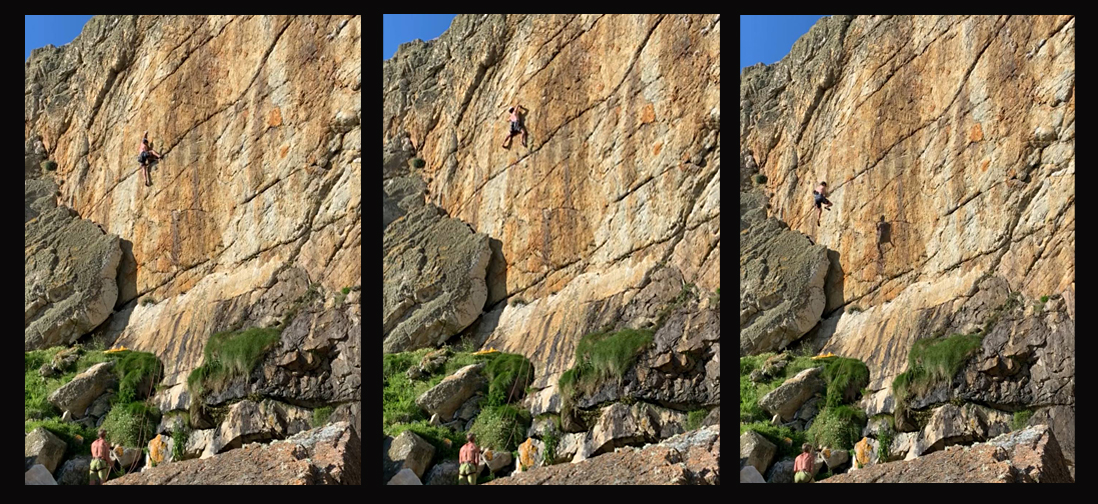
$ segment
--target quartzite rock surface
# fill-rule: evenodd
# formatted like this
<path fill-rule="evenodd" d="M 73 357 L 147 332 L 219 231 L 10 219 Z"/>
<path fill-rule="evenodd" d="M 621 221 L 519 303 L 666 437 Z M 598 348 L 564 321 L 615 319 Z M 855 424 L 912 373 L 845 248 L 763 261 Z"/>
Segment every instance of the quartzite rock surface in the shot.
<path fill-rule="evenodd" d="M 544 405 L 552 404 L 557 378 L 573 364 L 575 344 L 582 336 L 616 320 L 657 270 L 667 265 L 708 296 L 720 286 L 720 15 L 459 15 L 438 39 L 405 43 L 383 66 L 383 145 L 387 145 L 385 179 L 403 175 L 401 141 L 408 132 L 417 155 L 427 163 L 419 172 L 427 187 L 427 200 L 488 237 L 491 255 L 486 274 L 488 314 L 472 329 L 479 344 L 528 357 L 535 364 L 534 388 L 545 391 Z M 526 108 L 527 147 L 516 137 L 509 150 L 501 147 L 507 128 L 507 109 L 517 102 Z M 660 301 L 669 304 L 679 288 Z M 465 256 L 468 265 L 480 256 Z"/>
<path fill-rule="evenodd" d="M 104 321 L 112 312 L 119 294 L 116 278 L 122 253 L 119 236 L 105 231 L 94 222 L 81 218 L 67 206 L 57 206 L 58 185 L 53 180 L 25 180 L 25 351 L 70 344 Z"/>

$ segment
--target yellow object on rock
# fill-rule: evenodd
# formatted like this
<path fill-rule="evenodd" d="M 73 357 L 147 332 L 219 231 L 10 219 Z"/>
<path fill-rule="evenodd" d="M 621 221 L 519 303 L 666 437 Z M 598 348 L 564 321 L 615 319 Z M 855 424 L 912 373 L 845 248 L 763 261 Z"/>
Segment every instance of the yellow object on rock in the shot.
<path fill-rule="evenodd" d="M 478 352 L 473 352 L 473 355 L 483 355 L 493 353 L 498 353 L 498 351 L 493 348 L 488 348 L 488 349 L 477 351 Z"/>
<path fill-rule="evenodd" d="M 826 354 L 820 355 L 812 357 L 812 359 L 820 359 L 834 357 L 836 356 L 833 353 L 829 352 Z"/>
<path fill-rule="evenodd" d="M 150 440 L 149 451 L 150 459 L 156 464 L 162 463 L 164 458 L 165 453 L 166 443 L 162 440 L 161 435 L 157 435 L 151 442 Z"/>
<path fill-rule="evenodd" d="M 123 346 L 118 347 L 120 348 L 113 348 L 105 351 L 104 353 L 111 353 L 124 351 L 128 351 L 131 350 Z"/>

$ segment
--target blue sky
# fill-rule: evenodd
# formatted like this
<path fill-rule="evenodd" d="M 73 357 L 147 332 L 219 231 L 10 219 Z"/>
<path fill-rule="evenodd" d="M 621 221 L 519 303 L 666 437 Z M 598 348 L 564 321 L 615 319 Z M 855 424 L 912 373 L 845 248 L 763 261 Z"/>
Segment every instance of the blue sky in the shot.
<path fill-rule="evenodd" d="M 383 60 L 391 58 L 400 44 L 419 38 L 425 41 L 436 38 L 449 28 L 455 14 L 383 14 Z"/>
<path fill-rule="evenodd" d="M 768 65 L 778 61 L 788 54 L 794 43 L 810 29 L 822 15 L 740 15 L 740 69 L 762 62 Z"/>
<path fill-rule="evenodd" d="M 30 55 L 31 50 L 50 44 L 59 47 L 70 42 L 79 35 L 87 21 L 93 16 L 90 15 L 25 15 L 25 61 Z"/>

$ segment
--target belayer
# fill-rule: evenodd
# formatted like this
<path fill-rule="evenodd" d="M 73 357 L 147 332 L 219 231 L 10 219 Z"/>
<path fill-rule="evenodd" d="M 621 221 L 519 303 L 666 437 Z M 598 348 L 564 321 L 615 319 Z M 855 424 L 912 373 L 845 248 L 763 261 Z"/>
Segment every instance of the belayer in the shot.
<path fill-rule="evenodd" d="M 146 186 L 151 185 L 149 180 L 148 167 L 149 162 L 153 159 L 159 160 L 162 157 L 158 153 L 151 149 L 147 137 L 148 133 L 146 129 L 141 142 L 139 156 L 139 163 L 140 163 Z"/>

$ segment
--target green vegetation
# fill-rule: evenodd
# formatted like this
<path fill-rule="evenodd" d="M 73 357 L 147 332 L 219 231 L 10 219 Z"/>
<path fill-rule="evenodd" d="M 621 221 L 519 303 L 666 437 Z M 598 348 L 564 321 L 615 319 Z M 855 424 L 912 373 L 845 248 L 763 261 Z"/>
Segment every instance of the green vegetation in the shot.
<path fill-rule="evenodd" d="M 857 313 L 862 311 L 861 307 L 856 305 L 853 305 L 849 307 L 848 306 L 847 313 Z"/>
<path fill-rule="evenodd" d="M 718 288 L 715 294 L 710 297 L 710 305 L 719 309 L 720 301 L 720 288 Z"/>
<path fill-rule="evenodd" d="M 458 458 L 460 447 L 466 442 L 463 434 L 455 432 L 451 429 L 446 427 L 429 425 L 425 419 L 413 422 L 397 424 L 385 429 L 385 434 L 395 438 L 406 430 L 410 430 L 433 445 L 436 449 L 435 460 L 454 459 Z"/>
<path fill-rule="evenodd" d="M 66 443 L 65 459 L 78 455 L 90 455 L 90 445 L 97 435 L 96 429 L 88 429 L 79 424 L 68 422 L 63 422 L 58 416 L 39 420 L 31 420 L 25 421 L 25 432 L 28 433 L 39 427 L 43 427 L 61 439 Z M 80 436 L 83 440 L 78 442 L 76 436 Z"/>
<path fill-rule="evenodd" d="M 816 417 L 812 425 L 807 431 L 807 436 L 815 447 L 829 446 L 835 448 L 850 449 L 861 439 L 866 420 L 864 412 L 860 410 L 846 405 L 823 408 Z"/>
<path fill-rule="evenodd" d="M 545 445 L 545 456 L 544 458 L 546 465 L 551 465 L 551 461 L 555 460 L 555 453 L 559 444 L 559 440 L 554 431 L 550 430 L 542 440 Z M 514 460 L 518 460 L 517 453 Z"/>
<path fill-rule="evenodd" d="M 188 441 L 190 432 L 188 426 L 190 422 L 185 422 L 182 428 L 177 428 L 172 431 L 171 436 L 173 445 L 172 448 L 173 460 L 180 461 L 184 459 L 185 448 Z"/>
<path fill-rule="evenodd" d="M 1013 416 L 1012 426 L 1012 430 L 1020 430 L 1025 428 L 1033 414 L 1033 411 L 1029 410 L 1020 410 L 1022 411 L 1015 412 Z"/>
<path fill-rule="evenodd" d="M 765 184 L 767 180 L 767 179 L 766 175 L 756 174 L 753 178 L 756 184 Z"/>
<path fill-rule="evenodd" d="M 350 293 L 351 289 L 350 287 L 345 287 L 341 290 L 342 294 L 346 295 Z"/>
<path fill-rule="evenodd" d="M 526 300 L 520 297 L 514 297 L 510 300 L 509 305 L 513 307 L 516 306 L 523 306 L 527 304 L 528 304 Z"/>
<path fill-rule="evenodd" d="M 41 162 L 41 167 L 48 171 L 52 171 L 56 170 L 57 166 L 58 166 L 56 162 L 51 160 L 48 160 Z"/>
<path fill-rule="evenodd" d="M 107 440 L 113 444 L 119 443 L 129 447 L 135 447 L 146 446 L 154 436 L 154 431 L 160 420 L 160 414 L 156 408 L 148 406 L 143 402 L 136 401 L 127 403 L 118 402 L 111 408 L 101 426 L 107 433 Z"/>
<path fill-rule="evenodd" d="M 317 427 L 322 426 L 326 424 L 333 410 L 329 405 L 328 407 L 323 407 L 317 408 L 313 410 L 313 422 L 312 424 L 314 428 Z"/>
<path fill-rule="evenodd" d="M 597 385 L 605 380 L 614 379 L 620 380 L 626 371 L 631 368 L 639 352 L 652 342 L 653 331 L 645 329 L 624 329 L 617 332 L 598 332 L 585 335 L 578 344 L 576 350 L 576 363 L 574 367 L 564 372 L 558 382 L 565 402 L 570 402 L 577 392 L 591 393 Z"/>
<path fill-rule="evenodd" d="M 529 411 L 520 409 L 508 404 L 500 406 L 492 406 L 484 407 L 474 422 L 470 430 L 477 436 L 478 445 L 502 451 L 516 450 L 518 445 L 526 439 L 526 434 L 531 421 Z"/>
<path fill-rule="evenodd" d="M 484 371 L 490 382 L 488 400 L 484 405 L 489 406 L 495 406 L 516 401 L 522 398 L 521 393 L 533 378 L 533 365 L 523 356 L 518 354 L 500 353 L 491 355 Z"/>
<path fill-rule="evenodd" d="M 698 409 L 689 412 L 686 420 L 683 426 L 684 431 L 689 431 L 694 430 L 700 427 L 702 422 L 708 413 L 705 409 Z"/>
<path fill-rule="evenodd" d="M 219 332 L 210 337 L 204 350 L 204 363 L 190 373 L 187 381 L 188 389 L 195 399 L 200 399 L 209 391 L 220 390 L 236 377 L 247 377 L 262 360 L 266 353 L 279 342 L 281 329 L 253 327 L 242 331 Z M 198 400 L 192 402 L 202 402 Z"/>
<path fill-rule="evenodd" d="M 794 457 L 800 454 L 803 443 L 808 442 L 807 431 L 795 431 L 789 427 L 773 425 L 768 421 L 758 421 L 760 422 L 740 423 L 740 436 L 749 431 L 756 432 L 763 436 L 776 445 L 778 449 L 778 458 L 785 457 Z"/>
<path fill-rule="evenodd" d="M 856 400 L 860 392 L 869 382 L 869 369 L 861 360 L 839 357 L 824 359 L 826 363 L 822 375 L 827 383 L 826 401 L 827 407 L 834 407 L 843 404 L 849 404 Z"/>
<path fill-rule="evenodd" d="M 1045 295 L 1043 296 L 1041 296 L 1040 299 L 1041 303 L 1045 303 L 1048 301 L 1049 297 L 1050 296 Z"/>
<path fill-rule="evenodd" d="M 414 167 L 417 168 L 422 168 L 426 165 L 425 160 L 424 160 L 420 158 L 414 158 L 412 161 Z"/>
<path fill-rule="evenodd" d="M 878 454 L 878 462 L 881 463 L 888 462 L 891 456 L 890 451 L 893 436 L 891 429 L 887 428 L 881 431 L 878 436 L 879 447 Z"/>
<path fill-rule="evenodd" d="M 119 403 L 128 403 L 138 399 L 143 399 L 151 395 L 151 387 L 160 381 L 162 377 L 160 362 L 155 355 L 145 352 L 126 351 L 118 353 L 121 357 L 114 368 L 115 373 L 120 378 L 118 395 L 115 400 Z"/>
<path fill-rule="evenodd" d="M 147 296 L 142 299 L 140 303 L 142 306 L 146 306 L 151 305 L 156 303 L 155 299 L 149 296 Z"/>
<path fill-rule="evenodd" d="M 914 395 L 924 395 L 939 384 L 950 382 L 972 354 L 980 348 L 983 334 L 979 333 L 968 335 L 954 334 L 949 337 L 937 339 L 929 338 L 916 341 L 908 356 L 908 370 L 894 378 L 892 386 L 897 402 L 896 414 L 900 414 L 908 398 Z"/>

